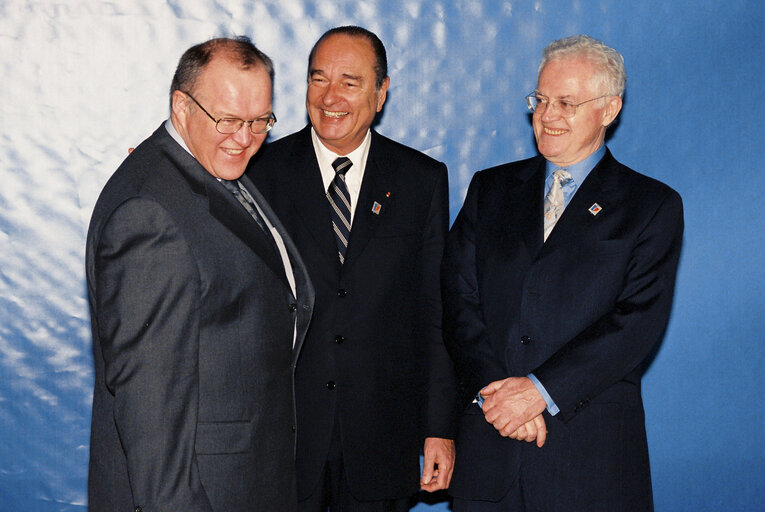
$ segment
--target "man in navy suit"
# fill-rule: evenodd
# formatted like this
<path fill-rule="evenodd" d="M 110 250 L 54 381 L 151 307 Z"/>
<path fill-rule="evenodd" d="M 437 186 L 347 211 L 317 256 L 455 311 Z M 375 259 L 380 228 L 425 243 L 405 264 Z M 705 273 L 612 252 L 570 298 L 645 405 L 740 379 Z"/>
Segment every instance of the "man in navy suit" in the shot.
<path fill-rule="evenodd" d="M 316 308 L 296 370 L 296 397 L 298 420 L 297 476 L 300 511 L 409 511 L 409 498 L 420 486 L 429 491 L 448 487 L 453 461 L 454 374 L 442 340 L 439 271 L 448 225 L 448 173 L 444 164 L 380 135 L 370 128 L 386 99 L 389 82 L 384 45 L 376 35 L 360 27 L 338 27 L 327 32 L 316 43 L 309 58 L 306 104 L 311 126 L 264 147 L 247 172 L 275 209 L 303 257 L 316 290 Z M 425 466 L 420 480 L 419 452 L 424 447 Z"/>
<path fill-rule="evenodd" d="M 313 290 L 299 254 L 269 206 L 243 172 L 252 155 L 259 149 L 275 120 L 272 111 L 273 63 L 246 38 L 217 38 L 192 47 L 181 57 L 171 88 L 171 117 L 129 155 L 105 186 L 94 209 L 87 238 L 87 279 L 93 335 L 95 371 L 88 491 L 90 512 L 247 512 L 255 510 L 293 511 L 296 507 L 294 464 L 295 436 L 293 370 L 312 311 Z"/>
<path fill-rule="evenodd" d="M 527 97 L 540 156 L 478 172 L 472 179 L 464 204 L 449 235 L 442 273 L 446 341 L 457 368 L 463 412 L 459 422 L 455 471 L 451 488 L 455 511 L 647 511 L 653 508 L 641 390 L 641 365 L 662 336 L 669 316 L 683 230 L 682 200 L 674 190 L 617 162 L 604 144 L 605 132 L 621 110 L 625 75 L 622 55 L 588 36 L 574 36 L 551 43 L 544 51 L 536 90 Z"/>

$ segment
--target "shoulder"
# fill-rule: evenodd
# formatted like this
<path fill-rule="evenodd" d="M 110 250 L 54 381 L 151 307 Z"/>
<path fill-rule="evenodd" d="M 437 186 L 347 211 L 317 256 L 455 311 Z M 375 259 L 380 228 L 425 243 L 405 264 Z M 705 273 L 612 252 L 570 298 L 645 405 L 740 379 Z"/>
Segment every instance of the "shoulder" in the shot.
<path fill-rule="evenodd" d="M 445 165 L 436 159 L 420 151 L 389 138 L 373 130 L 370 151 L 370 156 L 377 158 L 387 158 L 395 162 L 425 169 L 445 169 Z"/>
<path fill-rule="evenodd" d="M 163 146 L 165 141 L 156 133 L 144 141 L 127 157 L 107 181 L 100 194 L 93 211 L 91 224 L 103 222 L 111 216 L 116 209 L 123 205 L 149 202 L 161 205 L 170 212 L 188 207 L 192 192 L 191 184 L 178 167 L 179 163 L 173 161 Z M 137 208 L 135 212 L 140 213 L 141 208 Z M 147 209 L 145 216 L 150 215 Z"/>
<path fill-rule="evenodd" d="M 277 161 L 283 161 L 285 158 L 294 156 L 298 150 L 302 151 L 313 150 L 309 125 L 297 132 L 285 136 L 274 141 L 270 141 L 263 145 L 250 162 L 250 166 L 266 165 Z"/>
<path fill-rule="evenodd" d="M 376 168 L 386 173 L 404 188 L 410 188 L 428 195 L 433 188 L 440 190 L 448 188 L 448 172 L 445 164 L 422 152 L 372 131 L 372 138 L 367 165 L 367 170 Z"/>
<path fill-rule="evenodd" d="M 476 172 L 471 179 L 471 188 L 485 188 L 490 190 L 502 188 L 525 182 L 541 169 L 544 161 L 541 156 L 536 156 L 530 158 L 498 165 Z"/>
<path fill-rule="evenodd" d="M 609 152 L 599 165 L 607 180 L 610 180 L 615 188 L 622 191 L 629 197 L 631 202 L 643 205 L 659 203 L 667 200 L 675 202 L 681 202 L 680 194 L 668 185 L 656 179 L 635 170 L 617 161 Z"/>

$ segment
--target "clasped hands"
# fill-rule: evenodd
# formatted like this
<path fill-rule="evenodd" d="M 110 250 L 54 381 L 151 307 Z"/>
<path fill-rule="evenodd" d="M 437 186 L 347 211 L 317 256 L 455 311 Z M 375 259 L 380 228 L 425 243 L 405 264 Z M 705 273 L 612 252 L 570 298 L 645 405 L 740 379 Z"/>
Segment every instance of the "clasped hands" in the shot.
<path fill-rule="evenodd" d="M 522 441 L 531 442 L 536 441 L 537 447 L 542 447 L 545 442 L 547 434 L 546 424 L 542 414 L 546 407 L 546 402 L 530 379 L 526 377 L 510 377 L 505 379 L 492 382 L 480 391 L 481 395 L 484 399 L 482 410 L 485 418 L 502 436 Z"/>

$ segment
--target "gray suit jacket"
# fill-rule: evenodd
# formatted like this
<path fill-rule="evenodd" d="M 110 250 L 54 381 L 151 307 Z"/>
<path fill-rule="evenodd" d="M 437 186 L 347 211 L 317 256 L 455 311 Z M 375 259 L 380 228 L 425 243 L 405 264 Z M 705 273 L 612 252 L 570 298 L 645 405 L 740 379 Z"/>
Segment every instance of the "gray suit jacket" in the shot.
<path fill-rule="evenodd" d="M 285 240 L 296 279 L 297 297 L 292 294 L 281 261 L 270 240 L 234 197 L 161 127 L 126 159 L 104 188 L 94 210 L 87 239 L 87 273 L 96 371 L 92 422 L 89 485 L 89 511 L 201 511 L 293 510 L 295 506 L 294 452 L 295 448 L 294 367 L 313 309 L 314 291 L 299 255 L 271 209 L 246 176 L 241 179 Z M 293 349 L 294 322 L 297 326 L 297 340 Z"/>

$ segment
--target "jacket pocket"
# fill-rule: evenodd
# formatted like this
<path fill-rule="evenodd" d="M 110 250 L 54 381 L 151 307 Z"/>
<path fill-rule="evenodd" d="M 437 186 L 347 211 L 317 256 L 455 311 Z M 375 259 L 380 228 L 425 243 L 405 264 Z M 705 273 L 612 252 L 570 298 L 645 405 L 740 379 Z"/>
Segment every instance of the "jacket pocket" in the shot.
<path fill-rule="evenodd" d="M 222 454 L 245 453 L 250 450 L 251 426 L 249 422 L 221 422 L 219 423 L 200 423 L 197 425 L 196 444 L 196 452 L 199 454 Z"/>

